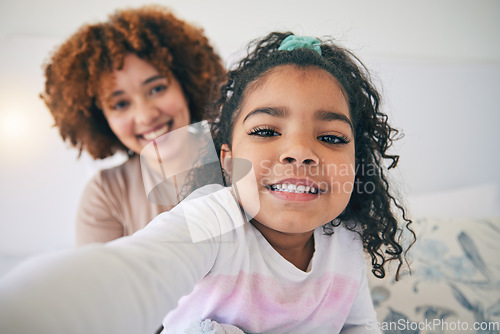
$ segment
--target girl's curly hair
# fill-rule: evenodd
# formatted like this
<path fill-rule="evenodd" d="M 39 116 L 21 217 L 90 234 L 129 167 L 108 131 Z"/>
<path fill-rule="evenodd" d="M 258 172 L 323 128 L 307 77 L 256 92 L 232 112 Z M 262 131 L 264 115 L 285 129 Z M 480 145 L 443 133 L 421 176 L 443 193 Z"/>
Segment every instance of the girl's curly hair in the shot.
<path fill-rule="evenodd" d="M 322 41 L 321 46 L 321 55 L 312 49 L 300 48 L 289 51 L 279 51 L 278 48 L 284 39 L 293 33 L 283 33 L 273 32 L 261 40 L 256 40 L 250 44 L 247 57 L 242 60 L 237 67 L 228 73 L 228 81 L 221 89 L 221 97 L 213 105 L 210 124 L 215 146 L 220 159 L 220 149 L 222 144 L 231 145 L 232 129 L 249 84 L 254 84 L 277 66 L 290 65 L 302 68 L 317 67 L 328 71 L 339 81 L 347 98 L 355 133 L 355 186 L 348 205 L 339 218 L 323 226 L 325 233 L 331 234 L 340 221 L 354 221 L 356 225 L 347 227 L 360 232 L 364 247 L 371 257 L 372 273 L 377 277 L 382 279 L 385 275 L 384 263 L 391 260 L 399 260 L 396 279 L 405 260 L 405 252 L 401 243 L 401 232 L 407 228 L 415 242 L 415 233 L 410 229 L 411 220 L 407 218 L 405 209 L 390 192 L 390 188 L 385 172 L 384 161 L 389 161 L 388 170 L 397 166 L 399 156 L 386 152 L 396 138 L 398 131 L 389 125 L 387 115 L 380 111 L 380 95 L 371 83 L 367 69 L 352 53 L 330 41 Z M 404 221 L 404 226 L 400 227 L 392 206 L 398 209 Z M 218 174 L 215 169 L 212 174 Z"/>
<path fill-rule="evenodd" d="M 111 130 L 97 102 L 100 88 L 100 79 L 103 73 L 123 68 L 124 57 L 128 54 L 134 54 L 151 64 L 163 75 L 167 77 L 173 75 L 181 85 L 187 100 L 193 123 L 204 119 L 205 105 L 209 100 L 215 84 L 224 79 L 225 71 L 220 58 L 214 51 L 203 31 L 175 17 L 168 9 L 158 6 L 145 6 L 140 8 L 120 10 L 111 15 L 107 22 L 85 25 L 55 50 L 45 68 L 45 89 L 41 96 L 52 114 L 63 139 L 68 141 L 81 152 L 85 150 L 95 159 L 107 157 L 119 151 L 129 152 Z"/>

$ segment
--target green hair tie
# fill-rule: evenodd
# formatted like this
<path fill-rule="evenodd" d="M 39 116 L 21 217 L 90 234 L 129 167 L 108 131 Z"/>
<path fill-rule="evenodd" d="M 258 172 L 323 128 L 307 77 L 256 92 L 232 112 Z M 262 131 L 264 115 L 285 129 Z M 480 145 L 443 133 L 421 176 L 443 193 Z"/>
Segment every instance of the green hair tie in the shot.
<path fill-rule="evenodd" d="M 279 46 L 278 50 L 283 50 L 290 51 L 299 48 L 305 48 L 310 49 L 316 51 L 320 55 L 322 54 L 320 44 L 321 46 L 321 41 L 316 38 L 307 36 L 300 36 L 290 35 L 285 38 Z"/>

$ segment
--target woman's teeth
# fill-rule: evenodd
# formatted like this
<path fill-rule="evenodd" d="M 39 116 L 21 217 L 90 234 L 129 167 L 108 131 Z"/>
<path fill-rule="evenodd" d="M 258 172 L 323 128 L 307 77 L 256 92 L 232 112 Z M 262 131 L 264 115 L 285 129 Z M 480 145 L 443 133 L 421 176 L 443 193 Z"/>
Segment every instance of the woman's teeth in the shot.
<path fill-rule="evenodd" d="M 153 140 L 167 133 L 169 129 L 169 125 L 164 125 L 163 127 L 157 130 L 146 133 L 142 135 L 144 139 L 149 140 Z"/>
<path fill-rule="evenodd" d="M 290 192 L 297 193 L 308 193 L 315 194 L 319 193 L 317 188 L 303 185 L 287 184 L 274 184 L 270 186 L 270 189 L 274 191 Z"/>

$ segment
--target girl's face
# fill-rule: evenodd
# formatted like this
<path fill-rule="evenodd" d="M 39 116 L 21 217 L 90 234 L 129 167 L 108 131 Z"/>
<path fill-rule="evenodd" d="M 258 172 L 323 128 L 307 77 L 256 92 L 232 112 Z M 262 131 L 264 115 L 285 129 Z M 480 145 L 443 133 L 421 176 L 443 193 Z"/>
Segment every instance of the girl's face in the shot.
<path fill-rule="evenodd" d="M 275 68 L 258 81 L 257 85 L 249 86 L 233 128 L 232 147 L 223 144 L 221 156 L 224 168 L 235 174 L 236 163 L 230 164 L 229 161 L 250 161 L 255 175 L 257 192 L 251 190 L 255 185 L 247 187 L 243 181 L 236 189 L 241 204 L 246 211 L 248 207 L 255 209 L 255 203 L 259 203 L 261 209 L 255 214 L 250 214 L 256 219 L 255 226 L 285 233 L 307 233 L 337 217 L 347 207 L 353 187 L 355 159 L 354 136 L 348 105 L 340 85 L 334 77 L 326 71 L 316 68 L 298 68 L 287 65 Z"/>
<path fill-rule="evenodd" d="M 187 101 L 179 83 L 174 77 L 167 78 L 160 74 L 152 65 L 133 54 L 125 56 L 123 68 L 104 76 L 101 82 L 102 92 L 100 101 L 105 116 L 112 130 L 121 142 L 129 149 L 139 154 L 146 145 L 155 139 L 173 130 L 184 127 L 190 124 L 190 114 Z"/>

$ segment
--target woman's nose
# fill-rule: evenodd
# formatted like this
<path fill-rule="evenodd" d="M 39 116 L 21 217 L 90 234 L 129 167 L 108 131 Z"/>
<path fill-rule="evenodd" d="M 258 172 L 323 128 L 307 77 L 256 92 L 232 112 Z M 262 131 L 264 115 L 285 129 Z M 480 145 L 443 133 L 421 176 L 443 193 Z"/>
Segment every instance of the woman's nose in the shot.
<path fill-rule="evenodd" d="M 280 162 L 284 164 L 311 165 L 315 165 L 319 164 L 319 159 L 317 155 L 313 150 L 312 143 L 308 140 L 301 138 L 297 138 L 292 140 L 287 141 L 286 145 L 280 157 Z"/>
<path fill-rule="evenodd" d="M 155 104 L 149 101 L 141 101 L 137 103 L 137 107 L 135 111 L 135 119 L 137 123 L 142 124 L 149 124 L 153 123 L 160 114 L 160 110 L 157 108 Z"/>

